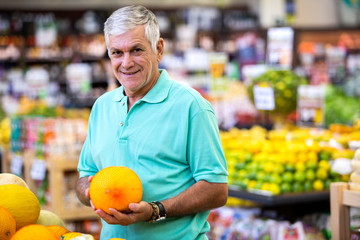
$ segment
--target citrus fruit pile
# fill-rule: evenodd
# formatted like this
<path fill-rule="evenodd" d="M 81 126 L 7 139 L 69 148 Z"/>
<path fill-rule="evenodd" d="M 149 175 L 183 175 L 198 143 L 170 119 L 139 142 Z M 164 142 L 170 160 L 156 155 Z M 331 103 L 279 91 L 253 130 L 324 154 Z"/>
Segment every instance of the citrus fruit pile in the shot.
<path fill-rule="evenodd" d="M 229 172 L 229 184 L 236 186 L 243 190 L 259 192 L 272 195 L 299 192 L 320 191 L 329 189 L 330 183 L 340 181 L 348 181 L 349 175 L 347 174 L 341 175 L 331 170 L 331 162 L 334 158 L 345 157 L 351 159 L 355 151 L 348 149 L 339 150 L 322 143 L 332 140 L 335 136 L 330 130 L 323 130 L 318 132 L 308 129 L 293 129 L 267 130 L 257 126 L 250 129 L 232 129 L 226 132 L 221 132 L 221 137 Z"/>
<path fill-rule="evenodd" d="M 0 190 L 1 194 L 0 203 L 0 240 L 31 240 L 36 239 L 57 240 L 61 239 L 66 240 L 95 240 L 90 234 L 87 234 L 72 232 L 65 228 L 65 224 L 63 222 L 56 214 L 46 210 L 41 210 L 39 201 L 33 192 L 29 188 L 25 181 L 21 178 L 13 174 L 7 173 L 0 173 Z"/>

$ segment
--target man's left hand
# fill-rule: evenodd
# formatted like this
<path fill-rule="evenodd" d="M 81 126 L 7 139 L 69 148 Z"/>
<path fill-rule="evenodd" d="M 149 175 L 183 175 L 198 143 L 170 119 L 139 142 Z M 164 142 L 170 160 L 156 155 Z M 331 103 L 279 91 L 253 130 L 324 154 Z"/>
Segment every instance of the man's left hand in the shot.
<path fill-rule="evenodd" d="M 95 211 L 99 217 L 100 217 L 106 222 L 109 224 L 117 224 L 125 226 L 131 225 L 131 224 L 142 221 L 146 221 L 150 219 L 152 215 L 153 210 L 150 204 L 144 201 L 139 202 L 141 203 L 133 203 L 129 204 L 129 208 L 130 212 L 129 213 L 125 212 L 121 212 L 115 209 L 111 208 L 109 210 L 112 214 L 108 214 L 104 211 L 100 209 L 98 209 Z"/>

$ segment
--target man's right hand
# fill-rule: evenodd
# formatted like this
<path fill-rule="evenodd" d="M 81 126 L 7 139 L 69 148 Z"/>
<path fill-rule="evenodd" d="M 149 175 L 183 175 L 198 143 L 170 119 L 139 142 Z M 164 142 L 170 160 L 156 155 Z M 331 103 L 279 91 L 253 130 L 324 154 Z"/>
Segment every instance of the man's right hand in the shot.
<path fill-rule="evenodd" d="M 93 178 L 93 176 L 88 176 L 80 178 L 79 178 L 76 185 L 76 192 L 77 196 L 81 203 L 82 203 L 87 206 L 91 206 L 91 204 L 89 192 L 90 183 Z"/>

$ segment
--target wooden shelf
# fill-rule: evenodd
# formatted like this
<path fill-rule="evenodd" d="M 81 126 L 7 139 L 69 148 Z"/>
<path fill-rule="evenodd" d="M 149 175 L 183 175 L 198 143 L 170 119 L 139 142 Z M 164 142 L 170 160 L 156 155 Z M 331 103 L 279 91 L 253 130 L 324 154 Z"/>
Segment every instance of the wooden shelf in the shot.
<path fill-rule="evenodd" d="M 59 216 L 63 221 L 92 220 L 100 219 L 99 218 L 90 207 L 85 206 L 80 203 L 74 193 L 69 196 L 68 197 L 64 187 L 65 181 L 65 174 L 68 172 L 73 172 L 77 174 L 77 168 L 78 160 L 76 156 L 53 156 L 45 160 L 48 174 L 50 198 L 50 203 L 42 207 L 42 209 L 50 210 Z M 30 171 L 33 163 L 36 158 L 35 153 L 32 151 L 27 150 L 22 153 L 23 165 L 23 178 L 32 192 L 36 193 L 38 189 L 37 181 L 33 180 L 30 175 Z M 3 172 L 11 172 L 10 168 L 11 164 L 11 152 L 7 149 L 3 150 L 2 168 Z M 65 198 L 70 198 L 70 200 L 66 201 Z M 75 189 L 75 180 L 73 183 Z"/>
<path fill-rule="evenodd" d="M 294 193 L 275 195 L 266 195 L 254 192 L 244 191 L 246 190 L 239 190 L 237 187 L 229 185 L 229 196 L 235 197 L 255 202 L 264 206 L 271 206 L 290 205 L 315 202 L 320 201 L 329 201 L 329 191 L 320 191 L 306 192 Z"/>
<path fill-rule="evenodd" d="M 81 206 L 81 207 L 69 209 L 64 210 L 56 208 L 55 211 L 53 207 L 43 207 L 43 209 L 49 210 L 54 212 L 57 211 L 57 213 L 56 213 L 62 220 L 66 222 L 67 221 L 87 220 L 94 219 L 98 219 L 98 217 L 94 212 L 91 207 Z"/>
<path fill-rule="evenodd" d="M 2 158 L 1 162 L 2 168 L 1 168 L 4 173 L 10 172 L 10 161 L 11 157 L 10 156 L 10 152 L 8 148 L 3 148 L 1 149 L 2 153 Z"/>
<path fill-rule="evenodd" d="M 360 209 L 360 192 L 358 192 L 350 190 L 343 190 L 343 205 L 355 207 L 359 207 Z"/>
<path fill-rule="evenodd" d="M 73 157 L 67 158 L 66 161 L 63 157 L 59 156 L 55 156 L 51 158 L 51 161 L 48 161 L 48 164 L 49 168 L 56 169 L 64 171 L 76 170 L 77 168 L 78 163 L 78 159 Z"/>

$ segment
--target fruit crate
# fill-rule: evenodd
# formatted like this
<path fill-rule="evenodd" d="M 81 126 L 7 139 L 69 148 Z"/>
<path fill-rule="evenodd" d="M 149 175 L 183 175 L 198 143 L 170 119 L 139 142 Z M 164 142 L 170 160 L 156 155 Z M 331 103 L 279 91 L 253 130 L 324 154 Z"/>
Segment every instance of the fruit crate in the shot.
<path fill-rule="evenodd" d="M 331 225 L 332 239 L 335 240 L 351 239 L 350 213 L 350 207 L 360 208 L 360 191 L 350 190 L 348 183 L 344 182 L 339 182 L 337 183 L 332 183 L 330 186 L 330 193 L 331 215 Z"/>
<path fill-rule="evenodd" d="M 49 203 L 44 206 L 44 208 L 52 211 L 60 216 L 65 221 L 71 221 L 85 219 L 97 219 L 98 217 L 90 207 L 85 206 L 80 203 L 76 196 L 75 191 L 76 180 L 78 179 L 77 167 L 78 159 L 74 157 L 58 156 L 54 155 L 45 160 L 49 183 Z M 28 162 L 27 166 L 32 166 L 33 162 L 35 158 L 35 154 L 30 150 L 29 153 L 24 156 L 26 162 Z M 31 185 L 36 192 L 36 181 L 29 177 L 28 181 L 33 183 Z M 67 177 L 70 173 L 72 181 L 68 181 Z M 30 171 L 29 168 L 26 172 Z"/>

